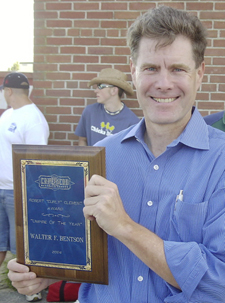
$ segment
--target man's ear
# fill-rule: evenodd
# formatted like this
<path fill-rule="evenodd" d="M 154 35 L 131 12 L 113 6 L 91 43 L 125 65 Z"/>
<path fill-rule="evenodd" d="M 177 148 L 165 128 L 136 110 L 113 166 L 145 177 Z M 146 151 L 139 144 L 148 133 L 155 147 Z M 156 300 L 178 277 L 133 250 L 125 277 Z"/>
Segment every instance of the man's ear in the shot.
<path fill-rule="evenodd" d="M 201 85 L 205 70 L 205 62 L 203 61 L 199 67 L 197 69 L 197 89 L 199 89 L 200 85 Z"/>
<path fill-rule="evenodd" d="M 116 87 L 112 87 L 111 90 L 110 90 L 112 95 L 115 96 L 113 95 L 118 95 L 119 91 L 119 88 L 115 86 Z"/>
<path fill-rule="evenodd" d="M 13 90 L 11 88 L 7 87 L 4 88 L 4 92 L 7 96 L 11 96 L 13 92 Z"/>
<path fill-rule="evenodd" d="M 132 81 L 135 87 L 136 87 L 136 67 L 132 59 L 130 57 L 130 67 L 132 79 Z"/>

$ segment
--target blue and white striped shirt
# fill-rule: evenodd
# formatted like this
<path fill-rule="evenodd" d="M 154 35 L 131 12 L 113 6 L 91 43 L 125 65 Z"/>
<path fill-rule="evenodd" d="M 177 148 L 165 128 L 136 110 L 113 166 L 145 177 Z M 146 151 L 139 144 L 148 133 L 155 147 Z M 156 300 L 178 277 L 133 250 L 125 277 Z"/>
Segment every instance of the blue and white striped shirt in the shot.
<path fill-rule="evenodd" d="M 181 288 L 181 292 L 167 283 L 150 269 L 125 246 L 115 238 L 108 236 L 109 285 L 83 284 L 80 289 L 79 298 L 80 303 L 130 303 L 195 302 L 208 303 L 225 302 L 225 133 L 206 125 L 198 110 L 194 109 L 192 117 L 182 134 L 168 146 L 165 152 L 155 159 L 144 142 L 145 124 L 144 118 L 140 123 L 97 143 L 97 146 L 106 146 L 106 157 L 107 179 L 117 184 L 126 211 L 132 219 L 155 233 L 164 240 L 165 255 L 170 269 Z M 175 201 L 181 189 L 183 192 L 183 201 Z"/>

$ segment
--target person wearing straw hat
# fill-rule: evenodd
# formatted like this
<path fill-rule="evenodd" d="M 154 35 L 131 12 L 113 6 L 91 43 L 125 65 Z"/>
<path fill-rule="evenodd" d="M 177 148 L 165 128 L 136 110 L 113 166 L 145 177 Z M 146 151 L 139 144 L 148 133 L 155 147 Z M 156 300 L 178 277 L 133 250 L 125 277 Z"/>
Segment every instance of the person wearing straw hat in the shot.
<path fill-rule="evenodd" d="M 84 146 L 86 145 L 91 146 L 97 142 L 110 135 L 114 134 L 139 122 L 139 119 L 121 100 L 123 93 L 125 93 L 131 97 L 134 93 L 132 87 L 127 81 L 127 76 L 122 72 L 116 69 L 108 68 L 101 70 L 99 76 L 94 78 L 88 83 L 88 87 L 96 85 L 95 92 L 98 102 L 87 106 L 84 110 L 75 132 L 75 133 L 79 138 L 79 145 Z"/>

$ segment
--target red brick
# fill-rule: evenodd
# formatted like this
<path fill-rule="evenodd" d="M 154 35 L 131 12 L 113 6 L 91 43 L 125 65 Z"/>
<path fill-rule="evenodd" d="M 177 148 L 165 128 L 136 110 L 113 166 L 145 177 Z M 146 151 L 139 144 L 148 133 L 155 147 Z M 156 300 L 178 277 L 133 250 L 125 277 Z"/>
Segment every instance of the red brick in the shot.
<path fill-rule="evenodd" d="M 85 17 L 85 13 L 73 11 L 70 11 L 66 12 L 60 12 L 60 18 L 65 19 L 84 19 Z"/>
<path fill-rule="evenodd" d="M 224 29 L 224 20 L 222 21 L 215 21 L 214 24 L 214 28 L 217 29 Z"/>
<path fill-rule="evenodd" d="M 57 64 L 48 64 L 34 63 L 34 67 L 36 71 L 57 71 Z"/>
<path fill-rule="evenodd" d="M 64 29 L 54 29 L 53 34 L 53 36 L 66 36 L 66 30 Z"/>
<path fill-rule="evenodd" d="M 225 45 L 225 40 L 214 40 L 213 46 L 216 47 L 223 47 L 224 49 Z"/>
<path fill-rule="evenodd" d="M 91 10 L 99 10 L 99 4 L 97 3 L 89 3 L 82 1 L 84 2 L 75 1 L 74 4 L 73 9 L 76 10 L 82 10 L 86 11 Z"/>
<path fill-rule="evenodd" d="M 85 54 L 86 49 L 84 48 L 86 47 L 72 46 L 65 46 L 64 48 L 64 46 L 60 48 L 60 53 L 63 54 L 72 54 L 70 55 L 77 54 Z"/>
<path fill-rule="evenodd" d="M 46 9 L 49 10 L 55 10 L 59 11 L 66 10 L 71 10 L 72 8 L 72 4 L 70 3 L 46 3 Z"/>
<path fill-rule="evenodd" d="M 47 55 L 46 57 L 46 61 L 50 63 L 67 63 L 71 62 L 71 55 L 65 55 L 61 54 L 59 55 Z"/>
<path fill-rule="evenodd" d="M 113 48 L 111 47 L 104 47 L 101 46 L 97 47 L 88 47 L 88 54 L 97 54 L 101 55 L 106 54 L 113 54 Z"/>
<path fill-rule="evenodd" d="M 219 84 L 219 90 L 223 92 L 225 92 L 225 84 Z"/>
<path fill-rule="evenodd" d="M 137 18 L 140 14 L 139 12 L 129 11 L 122 11 L 120 12 L 115 12 L 114 18 L 119 20 L 122 19 L 131 19 L 133 20 Z"/>
<path fill-rule="evenodd" d="M 49 114 L 61 114 L 59 115 L 66 114 L 71 114 L 71 108 L 69 107 L 61 107 L 63 106 L 57 107 L 53 107 L 47 106 L 46 109 L 46 113 Z"/>
<path fill-rule="evenodd" d="M 85 37 L 89 36 L 87 37 L 92 36 L 92 30 L 88 29 L 83 29 L 85 30 L 81 29 L 81 37 L 85 36 Z"/>
<path fill-rule="evenodd" d="M 49 105 L 47 106 L 52 105 L 58 106 L 57 105 L 58 103 L 56 98 L 39 98 L 35 96 L 32 98 L 34 98 L 35 104 L 43 105 L 44 106 Z"/>
<path fill-rule="evenodd" d="M 35 53 L 38 54 L 49 54 L 49 53 L 53 54 L 57 54 L 58 52 L 58 47 L 52 46 L 37 46 L 37 44 L 34 48 Z"/>
<path fill-rule="evenodd" d="M 224 101 L 225 99 L 225 94 L 223 93 L 212 93 L 211 96 L 211 100 L 219 100 Z"/>
<path fill-rule="evenodd" d="M 98 11 L 96 12 L 87 12 L 87 18 L 90 19 L 103 19 L 101 20 L 108 19 L 112 19 L 113 17 L 113 12 L 106 12 Z"/>
<path fill-rule="evenodd" d="M 221 10 L 225 11 L 225 4 L 223 0 L 222 2 L 218 3 L 220 2 L 215 2 L 215 10 L 220 10 L 221 12 Z"/>
<path fill-rule="evenodd" d="M 53 37 L 55 38 L 51 37 L 48 37 L 47 40 L 47 44 L 50 45 L 72 45 L 72 38 L 63 38 L 59 37 L 61 38 L 55 37 L 57 38 Z"/>
<path fill-rule="evenodd" d="M 224 108 L 224 103 L 222 102 L 198 102 L 198 108 L 201 109 L 205 109 L 210 110 L 208 109 L 219 110 L 223 110 Z"/>
<path fill-rule="evenodd" d="M 127 44 L 126 40 L 122 38 L 121 40 L 121 38 L 115 39 L 117 38 L 111 39 L 113 38 L 102 38 L 101 41 L 101 45 L 109 45 L 109 41 L 110 41 L 110 45 L 113 46 L 126 46 Z"/>
<path fill-rule="evenodd" d="M 101 56 L 101 63 L 122 63 L 122 64 L 126 63 L 127 59 L 126 57 L 120 56 Z"/>
<path fill-rule="evenodd" d="M 98 56 L 87 56 L 89 55 L 85 56 L 75 55 L 73 57 L 73 62 L 76 63 L 81 63 L 79 62 L 86 63 L 98 63 L 99 61 L 99 60 Z"/>
<path fill-rule="evenodd" d="M 66 139 L 66 133 L 60 132 L 55 132 L 54 134 L 54 138 L 57 139 L 63 139 L 61 140 Z"/>
<path fill-rule="evenodd" d="M 99 21 L 91 20 L 92 21 L 86 20 L 81 20 L 77 21 L 75 19 L 73 23 L 75 28 L 77 27 L 78 28 L 98 28 L 99 26 Z"/>
<path fill-rule="evenodd" d="M 122 28 L 126 28 L 127 26 L 126 21 L 117 21 L 113 20 L 111 21 L 101 21 L 101 27 L 104 28 L 117 28 L 121 29 Z"/>
<path fill-rule="evenodd" d="M 217 20 L 221 19 L 225 19 L 225 12 L 222 11 L 218 12 L 213 11 L 209 12 L 200 12 L 200 18 L 201 20 L 206 19 L 219 19 Z M 223 27 L 224 29 L 224 26 Z"/>
<path fill-rule="evenodd" d="M 99 38 L 75 38 L 74 41 L 75 45 L 99 45 Z"/>
<path fill-rule="evenodd" d="M 188 11 L 190 10 L 194 10 L 194 11 L 198 10 L 202 11 L 207 10 L 213 10 L 213 3 L 209 2 L 210 3 L 205 2 L 205 1 L 201 3 L 202 2 L 198 2 L 194 1 L 192 2 L 188 2 L 186 3 L 186 7 Z"/>
<path fill-rule="evenodd" d="M 127 3 L 114 3 L 116 2 L 110 3 L 102 2 L 101 4 L 102 10 L 108 10 L 113 11 L 122 10 L 126 10 L 127 8 Z"/>
<path fill-rule="evenodd" d="M 64 88 L 65 84 L 64 86 L 64 81 L 53 81 L 53 88 Z"/>
<path fill-rule="evenodd" d="M 46 21 L 47 23 L 47 27 L 54 28 L 61 27 L 65 27 L 65 28 L 73 26 L 72 25 L 72 21 L 70 20 L 48 20 Z"/>
<path fill-rule="evenodd" d="M 69 30 L 68 28 L 68 35 L 66 36 L 78 36 L 79 34 L 79 29 L 70 28 Z"/>
<path fill-rule="evenodd" d="M 61 105 L 76 106 L 82 106 L 83 109 L 84 106 L 84 100 L 82 99 L 77 99 L 76 97 L 76 100 L 73 96 L 73 98 L 60 98 L 60 107 Z"/>
<path fill-rule="evenodd" d="M 60 72 L 62 73 L 46 73 L 46 79 L 53 80 L 69 80 L 70 78 L 70 74 L 68 73 L 64 73 Z"/>
<path fill-rule="evenodd" d="M 50 130 L 53 131 L 71 131 L 71 125 L 69 124 L 61 124 L 58 123 L 54 124 L 50 124 L 49 127 L 50 125 Z"/>
<path fill-rule="evenodd" d="M 85 69 L 84 65 L 82 64 L 83 65 L 73 64 L 60 64 L 59 71 L 84 71 Z"/>
<path fill-rule="evenodd" d="M 34 12 L 34 16 L 35 20 L 40 19 L 56 19 L 57 17 L 57 12 L 40 11 L 35 11 L 37 12 Z"/>
<path fill-rule="evenodd" d="M 35 31 L 35 37 L 38 36 L 46 36 L 44 37 L 48 36 L 51 36 L 53 32 L 53 31 L 52 29 L 42 28 L 36 28 Z"/>
<path fill-rule="evenodd" d="M 62 90 L 58 89 L 52 89 L 50 90 L 46 90 L 46 96 L 55 97 L 61 96 L 65 97 L 67 96 L 68 98 L 71 94 L 70 95 L 70 90 L 60 89 Z"/>

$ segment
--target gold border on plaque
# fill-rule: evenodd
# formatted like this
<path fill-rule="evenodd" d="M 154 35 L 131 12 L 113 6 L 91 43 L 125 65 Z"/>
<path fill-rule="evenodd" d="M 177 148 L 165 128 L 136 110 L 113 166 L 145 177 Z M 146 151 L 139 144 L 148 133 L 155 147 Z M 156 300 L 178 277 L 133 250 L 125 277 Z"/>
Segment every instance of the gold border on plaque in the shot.
<path fill-rule="evenodd" d="M 26 161 L 23 163 L 35 163 L 43 161 L 42 163 L 59 163 L 64 166 L 67 163 L 88 163 L 88 172 L 85 177 L 83 182 L 87 182 L 94 173 L 105 177 L 105 147 L 79 146 L 45 145 L 35 145 L 13 144 L 12 148 L 13 164 L 14 196 L 15 205 L 16 237 L 17 262 L 28 266 L 30 270 L 36 273 L 38 277 L 42 277 L 81 282 L 104 284 L 108 284 L 108 258 L 107 235 L 98 225 L 95 221 L 88 222 L 90 229 L 88 227 L 88 241 L 90 244 L 88 247 L 88 254 L 90 248 L 91 271 L 88 267 L 83 270 L 77 270 L 73 264 L 66 264 L 67 261 L 63 262 L 65 268 L 59 268 L 58 263 L 54 264 L 56 259 L 50 258 L 49 264 L 45 264 L 40 266 L 36 264 L 27 264 L 27 257 L 25 251 L 25 242 L 27 241 L 24 230 L 29 228 L 29 221 L 24 223 L 24 213 L 28 211 L 23 205 L 23 200 L 26 196 L 26 191 L 22 184 L 24 177 L 22 177 L 21 161 Z M 82 266 L 85 265 L 86 255 L 81 264 L 78 260 L 74 262 Z M 82 234 L 86 235 L 84 229 Z M 82 249 L 87 249 L 84 245 Z M 56 261 L 62 262 L 60 259 Z M 32 210 L 35 211 L 35 206 Z M 47 261 L 43 259 L 42 261 Z M 84 224 L 85 222 L 83 217 Z"/>
<path fill-rule="evenodd" d="M 24 242 L 25 262 L 29 265 L 34 265 L 48 267 L 62 268 L 69 269 L 84 270 L 91 271 L 91 265 L 92 261 L 91 252 L 90 229 L 90 221 L 85 219 L 85 227 L 86 249 L 86 265 L 74 265 L 59 263 L 37 261 L 35 260 L 30 260 L 29 247 L 28 223 L 27 187 L 26 184 L 26 165 L 58 166 L 81 167 L 83 167 L 84 171 L 84 188 L 87 183 L 89 179 L 89 174 L 88 161 L 76 161 L 78 162 L 70 161 L 61 161 L 39 160 L 38 161 L 32 160 L 21 160 L 22 187 L 23 201 L 22 200 L 24 217 L 23 218 Z"/>

